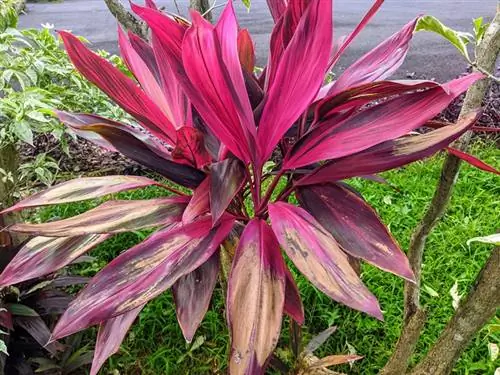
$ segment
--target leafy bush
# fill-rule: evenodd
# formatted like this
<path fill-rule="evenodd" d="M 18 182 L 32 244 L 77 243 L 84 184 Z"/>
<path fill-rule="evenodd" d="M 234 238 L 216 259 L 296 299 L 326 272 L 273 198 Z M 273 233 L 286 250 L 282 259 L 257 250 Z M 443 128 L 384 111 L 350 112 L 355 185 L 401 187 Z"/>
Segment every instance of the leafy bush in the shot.
<path fill-rule="evenodd" d="M 176 195 L 145 200 L 111 200 L 78 216 L 47 223 L 22 223 L 11 226 L 11 231 L 52 238 L 35 252 L 30 246 L 24 247 L 1 275 L 0 284 L 10 285 L 53 272 L 117 233 L 149 228 L 158 229 L 150 236 L 114 259 L 95 276 L 71 304 L 54 329 L 53 338 L 58 339 L 94 325 L 99 325 L 92 375 L 117 348 L 145 303 L 172 287 L 178 320 L 186 340 L 190 342 L 207 309 L 220 271 L 230 267 L 227 292 L 227 314 L 232 341 L 229 367 L 232 374 L 262 374 L 278 341 L 283 313 L 301 324 L 305 317 L 297 288 L 280 249 L 315 286 L 336 301 L 380 319 L 383 315 L 375 296 L 365 287 L 351 263 L 356 257 L 409 280 L 414 280 L 407 258 L 373 210 L 355 189 L 341 181 L 357 176 L 375 178 L 374 174 L 401 166 L 436 153 L 473 126 L 478 114 L 474 111 L 456 124 L 436 123 L 431 120 L 483 75 L 471 74 L 441 85 L 431 81 L 385 81 L 403 63 L 418 17 L 361 58 L 334 81 L 323 86 L 326 74 L 380 5 L 378 1 L 354 32 L 332 53 L 332 1 L 316 0 L 303 7 L 295 1 L 285 7 L 271 8 L 276 21 L 272 34 L 269 64 L 260 76 L 254 75 L 254 45 L 247 31 L 239 29 L 230 1 L 214 27 L 194 11 L 191 22 L 159 12 L 150 0 L 146 7 L 132 6 L 133 11 L 151 27 L 151 43 L 119 30 L 120 52 L 138 82 L 86 48 L 80 39 L 67 32 L 59 32 L 71 60 L 80 73 L 106 93 L 138 122 L 133 126 L 96 115 L 58 111 L 59 119 L 76 133 L 109 150 L 115 150 L 148 167 L 178 186 L 138 176 L 116 176 L 85 178 L 69 181 L 27 198 L 4 212 L 91 199 L 126 190 L 157 186 Z M 407 135 L 423 125 L 437 129 L 421 135 Z M 299 199 L 300 208 L 287 202 L 292 193 Z"/>
<path fill-rule="evenodd" d="M 14 28 L 7 28 L 0 35 L 0 105 L 0 147 L 21 142 L 33 145 L 34 138 L 39 134 L 55 137 L 64 151 L 68 153 L 68 139 L 66 129 L 54 115 L 53 108 L 57 108 L 75 111 L 95 112 L 104 113 L 111 118 L 124 119 L 124 113 L 117 106 L 110 102 L 104 94 L 75 71 L 66 54 L 61 48 L 60 40 L 51 33 L 52 25 L 45 25 L 43 29 L 18 30 Z M 24 181 L 35 179 L 46 184 L 53 183 L 54 166 L 49 165 L 37 165 L 38 170 L 26 165 L 22 168 Z M 121 59 L 101 51 L 100 55 L 108 59 L 124 70 Z"/>

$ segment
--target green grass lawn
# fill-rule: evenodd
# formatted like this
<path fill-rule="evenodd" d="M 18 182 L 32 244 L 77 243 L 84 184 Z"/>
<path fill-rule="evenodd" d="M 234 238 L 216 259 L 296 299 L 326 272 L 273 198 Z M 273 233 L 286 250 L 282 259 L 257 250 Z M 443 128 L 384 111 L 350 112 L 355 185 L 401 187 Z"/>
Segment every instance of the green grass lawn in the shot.
<path fill-rule="evenodd" d="M 491 246 L 475 243 L 468 247 L 465 242 L 470 238 L 494 233 L 500 226 L 500 178 L 465 165 L 462 169 L 449 210 L 428 240 L 424 261 L 422 302 L 429 310 L 428 321 L 418 345 L 414 361 L 423 356 L 436 339 L 453 312 L 450 289 L 457 281 L 459 294 L 465 294 L 491 251 Z M 177 325 L 171 294 L 167 292 L 149 303 L 143 311 L 125 341 L 120 352 L 109 360 L 102 373 L 137 374 L 208 374 L 225 372 L 228 342 L 222 294 L 219 287 L 215 292 L 211 307 L 198 331 L 194 347 L 186 344 Z M 332 325 L 338 326 L 337 331 L 317 353 L 321 355 L 347 353 L 353 348 L 365 358 L 350 367 L 341 367 L 336 370 L 354 374 L 376 374 L 389 357 L 400 332 L 403 300 L 402 279 L 365 264 L 361 275 L 364 281 L 379 300 L 386 320 L 381 322 L 335 303 L 312 286 L 307 280 L 296 273 L 306 312 L 306 322 L 303 328 L 305 340 Z M 350 181 L 377 210 L 403 248 L 407 248 L 411 232 L 429 202 L 439 175 L 443 157 L 438 156 L 424 162 L 415 163 L 406 168 L 383 174 L 395 188 L 365 180 Z M 499 317 L 477 335 L 459 361 L 454 374 L 493 374 L 496 367 L 500 367 L 500 361 L 491 362 L 488 352 L 488 342 L 500 344 Z M 120 252 L 144 238 L 148 233 L 142 232 L 116 236 L 92 253 L 98 259 L 92 264 L 77 269 L 83 274 L 92 275 Z M 47 209 L 40 212 L 41 219 L 45 220 L 74 215 L 94 206 L 96 201 Z M 500 153 L 493 142 L 475 144 L 471 152 L 498 168 Z M 119 195 L 128 198 L 139 199 L 161 194 L 160 190 L 153 188 Z M 283 323 L 283 332 L 278 355 L 287 360 L 288 317 Z"/>

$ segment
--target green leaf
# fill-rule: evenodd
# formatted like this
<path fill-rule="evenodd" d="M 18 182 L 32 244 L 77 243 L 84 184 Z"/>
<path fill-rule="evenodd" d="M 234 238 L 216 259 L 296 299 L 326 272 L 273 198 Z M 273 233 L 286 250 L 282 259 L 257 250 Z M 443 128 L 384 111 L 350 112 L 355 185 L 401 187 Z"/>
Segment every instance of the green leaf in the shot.
<path fill-rule="evenodd" d="M 3 354 L 8 355 L 7 347 L 4 341 L 0 339 L 0 352 L 5 353 Z"/>
<path fill-rule="evenodd" d="M 427 285 L 423 285 L 423 290 L 428 293 L 431 297 L 439 297 L 439 296 L 438 292 L 433 289 Z"/>
<path fill-rule="evenodd" d="M 40 111 L 35 110 L 30 112 L 26 115 L 30 118 L 36 121 L 44 123 L 50 122 L 50 119 L 46 118 Z"/>
<path fill-rule="evenodd" d="M 496 233 L 488 236 L 480 237 L 476 237 L 472 238 L 467 241 L 467 244 L 469 247 L 471 242 L 478 242 L 485 243 L 489 244 L 500 245 L 500 233 Z"/>
<path fill-rule="evenodd" d="M 13 132 L 19 139 L 20 140 L 33 146 L 33 133 L 29 123 L 25 120 L 21 120 L 21 121 L 14 123 L 13 124 Z"/>
<path fill-rule="evenodd" d="M 486 30 L 489 25 L 489 23 L 483 24 L 483 17 L 479 17 L 475 19 L 473 19 L 473 23 L 474 31 L 476 42 L 480 42 Z"/>
<path fill-rule="evenodd" d="M 248 12 L 250 9 L 251 4 L 251 0 L 241 0 L 244 5 L 247 9 Z"/>
<path fill-rule="evenodd" d="M 36 311 L 25 305 L 16 303 L 6 304 L 8 310 L 10 311 L 12 315 L 22 316 L 29 317 L 38 317 L 39 315 Z"/>
<path fill-rule="evenodd" d="M 424 16 L 419 19 L 416 27 L 416 31 L 427 31 L 436 33 L 441 36 L 447 40 L 458 49 L 461 54 L 465 56 L 468 61 L 470 61 L 467 49 L 467 44 L 472 40 L 472 36 L 470 33 L 460 32 L 452 29 L 446 26 L 440 21 L 436 18 L 432 16 Z"/>

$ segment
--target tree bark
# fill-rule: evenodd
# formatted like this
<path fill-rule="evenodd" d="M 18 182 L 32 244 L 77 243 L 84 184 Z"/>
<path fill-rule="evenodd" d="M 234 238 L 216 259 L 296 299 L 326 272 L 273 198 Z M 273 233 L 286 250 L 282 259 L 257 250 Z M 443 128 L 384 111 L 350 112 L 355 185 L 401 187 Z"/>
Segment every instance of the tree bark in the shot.
<path fill-rule="evenodd" d="M 433 347 L 426 356 L 414 369 L 410 375 L 444 375 L 450 373 L 463 350 L 467 348 L 469 342 L 475 335 L 488 321 L 494 317 L 497 309 L 500 305 L 500 248 L 496 248 L 479 274 L 475 284 L 465 301 L 461 304 Z"/>
<path fill-rule="evenodd" d="M 132 13 L 127 9 L 123 5 L 120 0 L 103 0 L 112 14 L 123 27 L 127 30 L 129 30 L 143 39 L 146 40 L 148 39 L 148 28 L 145 22 L 140 20 Z"/>
<path fill-rule="evenodd" d="M 204 18 L 208 20 L 210 22 L 212 22 L 212 13 L 210 10 L 211 6 L 209 0 L 190 0 L 190 8 L 195 10 L 204 15 Z"/>
<path fill-rule="evenodd" d="M 408 367 L 409 358 L 412 356 L 426 320 L 427 314 L 424 309 L 418 309 L 409 319 L 407 323 L 403 327 L 401 334 L 397 343 L 396 348 L 388 362 L 380 372 L 379 375 L 400 375 L 405 373 Z"/>
<path fill-rule="evenodd" d="M 423 254 L 427 238 L 445 212 L 451 197 L 455 183 L 458 177 L 461 160 L 453 155 L 448 154 L 444 162 L 439 180 L 432 200 L 423 217 L 413 232 L 410 242 L 408 253 L 409 260 L 415 275 L 416 283 L 405 281 L 404 300 L 404 323 L 403 334 L 397 344 L 393 355 L 381 372 L 386 375 L 392 374 L 397 375 L 404 373 L 408 366 L 409 359 L 417 342 L 424 324 L 421 318 L 425 315 L 420 307 L 420 288 Z M 495 17 L 486 31 L 483 38 L 476 48 L 476 64 L 489 72 L 494 72 L 495 63 L 500 50 L 500 6 L 497 10 Z M 485 78 L 473 84 L 466 94 L 459 118 L 480 107 L 489 86 L 490 80 Z M 452 146 L 465 152 L 469 145 L 472 133 L 468 131 Z"/>

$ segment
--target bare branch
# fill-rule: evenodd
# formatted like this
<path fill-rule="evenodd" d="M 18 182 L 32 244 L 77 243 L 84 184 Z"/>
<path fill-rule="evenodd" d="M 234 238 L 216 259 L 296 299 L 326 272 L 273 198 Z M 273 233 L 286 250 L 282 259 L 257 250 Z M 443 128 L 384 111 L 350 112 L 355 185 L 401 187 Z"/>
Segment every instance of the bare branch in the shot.
<path fill-rule="evenodd" d="M 397 344 L 393 355 L 384 368 L 381 373 L 386 375 L 393 374 L 402 374 L 406 371 L 409 359 L 412 354 L 424 324 L 423 320 L 425 316 L 420 307 L 420 288 L 423 254 L 427 238 L 447 208 L 459 170 L 461 160 L 449 153 L 444 162 L 439 180 L 432 200 L 423 217 L 413 232 L 409 246 L 408 257 L 416 278 L 416 284 L 405 282 L 404 321 L 403 333 Z M 500 8 L 497 8 L 497 14 L 486 31 L 484 37 L 476 49 L 476 65 L 488 71 L 494 71 L 495 63 L 500 50 Z M 468 90 L 461 110 L 460 117 L 480 107 L 489 85 L 490 79 L 484 79 L 477 82 Z M 469 145 L 472 132 L 468 131 L 452 146 L 462 151 L 466 151 Z"/>
<path fill-rule="evenodd" d="M 130 31 L 144 39 L 148 39 L 148 28 L 146 24 L 142 21 L 137 18 L 127 9 L 123 5 L 119 0 L 103 0 L 112 14 L 125 29 Z"/>
<path fill-rule="evenodd" d="M 497 309 L 500 305 L 500 285 L 498 281 L 500 280 L 500 248 L 495 248 L 478 276 L 475 284 L 465 301 L 461 304 L 435 344 L 426 356 L 415 368 L 410 375 L 443 375 L 451 373 L 452 369 L 463 350 L 467 347 L 469 342 L 475 335 L 488 321 L 494 317 Z"/>
<path fill-rule="evenodd" d="M 409 359 L 413 353 L 419 337 L 425 323 L 427 315 L 426 311 L 422 309 L 418 309 L 409 319 L 407 323 L 403 327 L 402 332 L 397 343 L 394 351 L 391 357 L 379 374 L 380 375 L 400 375 L 405 373 L 408 367 Z"/>
<path fill-rule="evenodd" d="M 214 4 L 215 6 L 215 0 L 213 5 L 210 4 L 209 0 L 190 0 L 190 8 L 191 8 L 199 12 L 206 19 L 210 22 L 212 22 L 212 15 L 211 10 L 213 6 Z"/>

